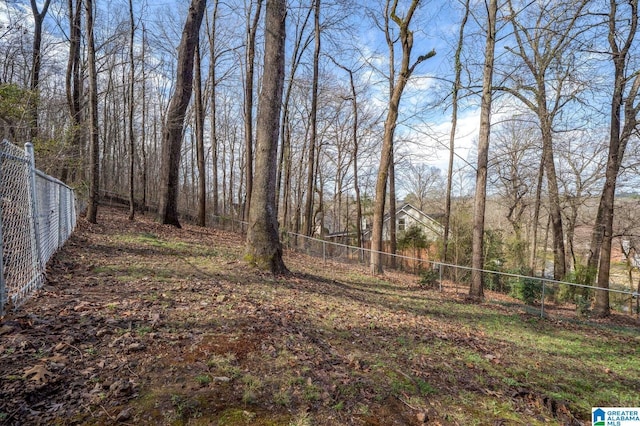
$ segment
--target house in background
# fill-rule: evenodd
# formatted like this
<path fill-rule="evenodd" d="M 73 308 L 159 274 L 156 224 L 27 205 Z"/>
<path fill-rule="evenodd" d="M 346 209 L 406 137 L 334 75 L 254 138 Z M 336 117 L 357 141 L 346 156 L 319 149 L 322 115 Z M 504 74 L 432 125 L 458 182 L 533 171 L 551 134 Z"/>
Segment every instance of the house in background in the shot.
<path fill-rule="evenodd" d="M 396 211 L 396 231 L 399 238 L 404 231 L 414 226 L 418 227 L 422 232 L 428 241 L 433 242 L 443 237 L 444 233 L 444 228 L 442 224 L 432 216 L 426 214 L 409 203 L 406 203 Z M 383 241 L 390 241 L 390 229 L 389 225 L 390 219 L 389 214 L 385 214 L 383 225 Z M 372 226 L 368 223 L 366 229 L 363 229 L 363 241 L 371 241 Z"/>

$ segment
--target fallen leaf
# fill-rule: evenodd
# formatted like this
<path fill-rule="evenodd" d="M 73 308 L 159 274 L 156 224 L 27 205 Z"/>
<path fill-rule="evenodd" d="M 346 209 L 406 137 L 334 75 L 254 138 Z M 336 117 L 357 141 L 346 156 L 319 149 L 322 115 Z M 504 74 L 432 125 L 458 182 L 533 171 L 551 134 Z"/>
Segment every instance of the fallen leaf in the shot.
<path fill-rule="evenodd" d="M 48 383 L 49 379 L 46 377 L 54 377 L 53 373 L 47 370 L 46 366 L 43 364 L 39 364 L 31 368 L 25 370 L 24 377 L 29 378 L 29 376 L 33 376 L 30 379 L 42 383 Z"/>

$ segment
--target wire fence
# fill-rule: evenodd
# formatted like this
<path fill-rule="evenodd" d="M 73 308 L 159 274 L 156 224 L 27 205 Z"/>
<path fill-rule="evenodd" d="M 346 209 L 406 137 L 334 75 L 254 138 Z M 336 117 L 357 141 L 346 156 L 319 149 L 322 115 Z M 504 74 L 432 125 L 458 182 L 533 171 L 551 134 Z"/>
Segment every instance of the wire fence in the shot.
<path fill-rule="evenodd" d="M 477 271 L 483 274 L 484 287 L 490 293 L 485 295 L 486 299 L 503 304 L 517 304 L 532 312 L 536 312 L 543 317 L 553 310 L 573 309 L 579 315 L 588 315 L 592 298 L 597 291 L 605 291 L 609 293 L 611 309 L 626 313 L 640 315 L 640 299 L 638 291 L 623 288 L 619 284 L 611 283 L 608 289 L 573 282 L 559 281 L 549 278 L 484 269 Z M 426 258 L 381 252 L 381 262 L 385 269 L 414 274 L 421 285 L 442 290 L 445 282 L 449 290 L 459 293 L 468 293 L 472 273 L 474 268 L 442 262 Z M 281 235 L 281 242 L 285 248 L 321 259 L 325 262 L 332 261 L 369 267 L 372 250 L 284 231 Z M 246 233 L 247 223 L 236 219 L 218 216 L 212 216 L 209 223 L 216 227 L 236 232 Z M 415 250 L 419 254 L 423 251 Z"/>
<path fill-rule="evenodd" d="M 28 142 L 23 150 L 4 140 L 0 144 L 0 248 L 3 256 L 0 262 L 0 316 L 4 315 L 9 307 L 19 307 L 37 289 L 43 285 L 46 264 L 52 256 L 66 241 L 77 224 L 75 192 L 62 182 L 43 173 L 35 168 L 33 145 Z"/>

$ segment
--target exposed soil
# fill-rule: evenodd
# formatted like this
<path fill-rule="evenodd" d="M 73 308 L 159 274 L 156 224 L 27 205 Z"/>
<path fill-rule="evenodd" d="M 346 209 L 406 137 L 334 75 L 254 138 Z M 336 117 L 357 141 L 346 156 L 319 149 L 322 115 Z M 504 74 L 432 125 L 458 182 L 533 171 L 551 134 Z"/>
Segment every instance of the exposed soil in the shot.
<path fill-rule="evenodd" d="M 426 315 L 428 311 L 405 310 L 403 298 L 423 298 L 427 306 L 444 299 L 463 298 L 452 285 L 442 293 L 419 288 L 414 277 L 391 273 L 375 289 L 356 285 L 349 278 L 355 267 L 322 262 L 299 254 L 287 253 L 285 261 L 293 273 L 281 278 L 257 272 L 241 261 L 243 242 L 238 234 L 186 225 L 181 229 L 160 225 L 142 216 L 131 222 L 118 209 L 102 208 L 97 226 L 81 220 L 74 235 L 49 265 L 46 286 L 16 312 L 9 314 L 0 324 L 0 423 L 13 425 L 36 424 L 245 424 L 250 425 L 361 424 L 376 425 L 457 424 L 443 414 L 449 409 L 436 395 L 444 389 L 449 396 L 468 391 L 486 395 L 499 394 L 538 421 L 552 420 L 561 424 L 582 424 L 563 403 L 529 391 L 506 392 L 504 384 L 488 381 L 479 386 L 472 366 L 456 373 L 454 380 L 433 367 L 442 361 L 416 354 L 397 357 L 391 349 L 406 341 L 427 343 L 439 339 L 474 348 L 496 362 L 505 362 L 497 354 L 509 352 L 508 343 L 488 342 Z M 632 317 L 614 316 L 614 321 L 627 325 L 636 323 Z M 413 395 L 423 396 L 419 405 Z"/>

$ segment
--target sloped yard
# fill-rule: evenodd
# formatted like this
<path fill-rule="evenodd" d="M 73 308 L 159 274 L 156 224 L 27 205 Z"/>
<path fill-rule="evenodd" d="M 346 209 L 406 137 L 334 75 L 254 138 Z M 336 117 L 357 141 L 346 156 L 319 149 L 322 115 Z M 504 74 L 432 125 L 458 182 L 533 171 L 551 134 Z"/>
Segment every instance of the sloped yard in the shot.
<path fill-rule="evenodd" d="M 101 209 L 99 226 L 80 221 L 79 229 L 49 267 L 47 286 L 18 311 L 0 322 L 0 424 L 321 425 L 483 425 L 590 424 L 591 406 L 640 406 L 640 329 L 634 319 L 621 317 L 593 324 L 570 319 L 542 319 L 504 303 L 469 304 L 451 287 L 442 292 L 420 288 L 415 277 L 389 274 L 383 278 L 369 276 L 365 270 L 289 253 L 284 257 L 292 275 L 277 277 L 255 271 L 242 261 L 243 241 L 238 234 L 189 226 L 179 230 L 139 217 L 132 224 L 119 209 Z"/>

